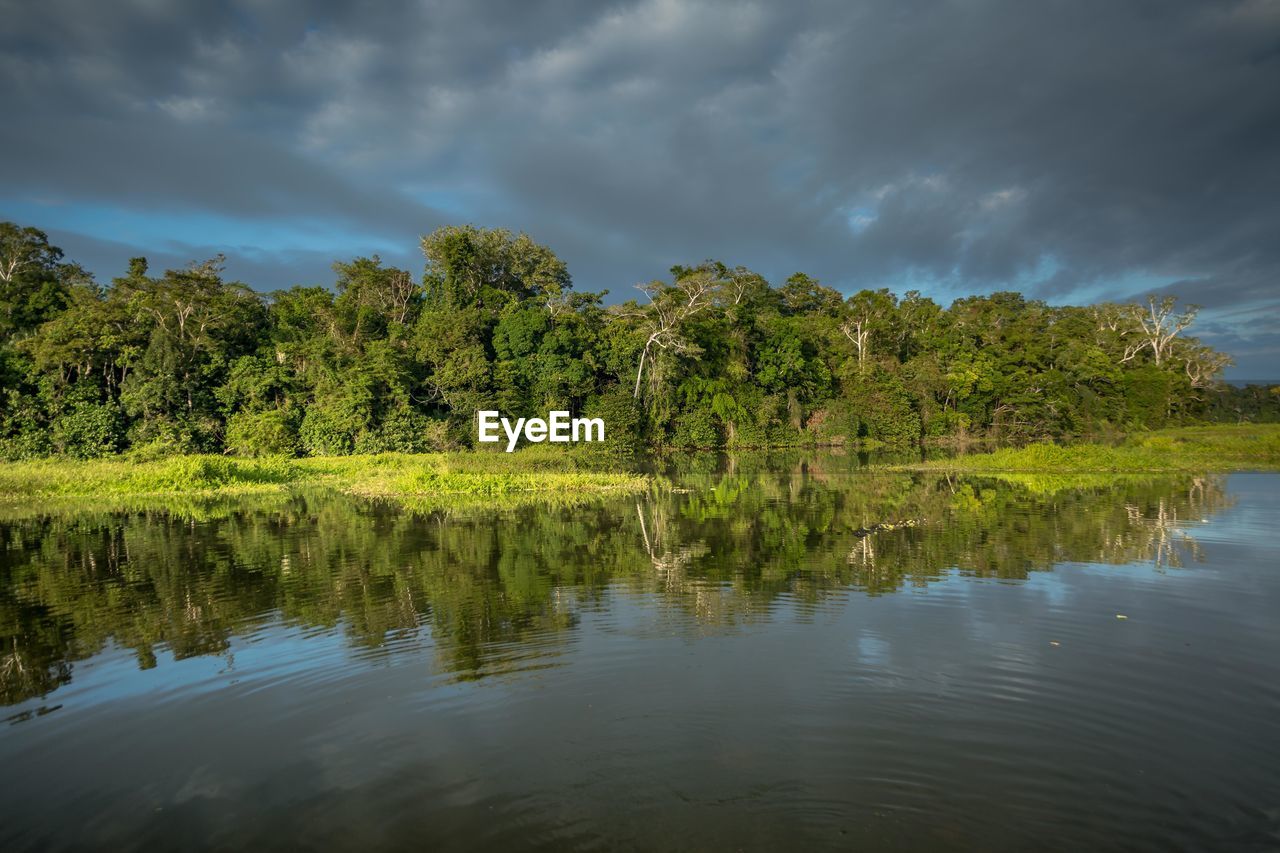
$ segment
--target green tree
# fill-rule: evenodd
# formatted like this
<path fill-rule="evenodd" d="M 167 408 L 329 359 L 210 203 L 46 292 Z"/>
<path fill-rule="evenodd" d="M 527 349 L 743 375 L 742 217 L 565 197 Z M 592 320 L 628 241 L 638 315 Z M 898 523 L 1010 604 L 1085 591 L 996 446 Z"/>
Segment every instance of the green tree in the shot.
<path fill-rule="evenodd" d="M 456 308 L 475 306 L 496 310 L 510 301 L 530 298 L 553 301 L 572 285 L 566 265 L 550 249 L 535 242 L 526 234 L 513 235 L 504 229 L 486 229 L 468 226 L 445 226 L 422 238 L 421 247 L 427 261 L 425 280 L 427 297 L 434 303 Z"/>
<path fill-rule="evenodd" d="M 0 223 L 0 343 L 35 326 L 61 309 L 71 284 L 88 278 L 79 267 L 62 263 L 63 251 L 49 243 L 46 233 L 31 227 L 22 227 L 8 221 Z"/>

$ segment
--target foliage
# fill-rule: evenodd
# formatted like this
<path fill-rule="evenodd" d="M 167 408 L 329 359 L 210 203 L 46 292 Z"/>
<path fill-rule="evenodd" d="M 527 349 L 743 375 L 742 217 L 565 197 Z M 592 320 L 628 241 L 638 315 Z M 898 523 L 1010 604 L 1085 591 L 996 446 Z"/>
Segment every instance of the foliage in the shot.
<path fill-rule="evenodd" d="M 529 448 L 513 454 L 480 452 L 440 454 L 381 453 L 377 455 L 292 458 L 270 455 L 254 459 L 212 455 L 171 456 L 157 459 L 119 458 L 85 461 L 45 459 L 0 464 L 0 494 L 10 503 L 22 503 L 33 499 L 98 497 L 130 499 L 148 495 L 206 495 L 280 491 L 318 485 L 364 496 L 434 498 L 459 494 L 480 495 L 628 492 L 649 488 L 648 478 L 619 468 L 610 458 L 587 452 L 562 452 L 557 448 Z"/>
<path fill-rule="evenodd" d="M 226 432 L 226 446 L 229 451 L 244 456 L 266 456 L 293 455 L 297 448 L 297 433 L 286 412 L 276 409 L 270 409 L 258 412 L 240 411 L 228 416 Z"/>
<path fill-rule="evenodd" d="M 155 275 L 140 257 L 106 287 L 98 285 L 36 229 L 0 224 L 0 456 L 14 460 L 54 455 L 88 458 L 126 451 L 154 458 L 175 454 L 326 455 L 437 451 L 473 445 L 477 409 L 498 409 L 510 418 L 541 416 L 553 409 L 605 417 L 608 447 L 629 452 L 644 447 L 878 446 L 991 437 L 1021 442 L 1195 422 L 1280 419 L 1280 397 L 1264 388 L 1230 389 L 1216 379 L 1230 359 L 1187 335 L 1196 309 L 1180 310 L 1171 296 L 1145 305 L 1052 306 L 1011 292 L 964 298 L 946 308 L 912 290 L 900 296 L 885 287 L 862 289 L 847 297 L 800 272 L 776 288 L 753 271 L 712 260 L 670 269 L 670 278 L 642 284 L 640 298 L 605 307 L 603 293 L 575 293 L 565 262 L 527 235 L 466 225 L 442 227 L 421 240 L 426 266 L 421 281 L 373 256 L 335 262 L 332 288 L 301 287 L 266 295 L 224 278 L 221 257 Z"/>
<path fill-rule="evenodd" d="M 1209 426 L 1174 428 L 1132 435 L 1118 445 L 1038 443 L 1019 448 L 1002 448 L 989 453 L 972 454 L 898 467 L 922 470 L 941 470 L 971 472 L 1041 472 L 1063 474 L 1081 474 L 1103 472 L 1130 473 L 1164 471 L 1187 471 L 1280 468 L 1280 424 L 1242 426 Z"/>

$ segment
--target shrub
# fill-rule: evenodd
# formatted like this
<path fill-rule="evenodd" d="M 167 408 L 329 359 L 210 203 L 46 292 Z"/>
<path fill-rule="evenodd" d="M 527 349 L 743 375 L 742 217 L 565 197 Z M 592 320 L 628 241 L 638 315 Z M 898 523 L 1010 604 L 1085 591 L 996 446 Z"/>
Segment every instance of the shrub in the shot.
<path fill-rule="evenodd" d="M 1150 363 L 1125 373 L 1123 383 L 1124 391 L 1123 398 L 1126 408 L 1126 414 L 1131 424 L 1150 427 L 1157 427 L 1166 423 L 1169 406 L 1174 385 L 1174 376 Z"/>
<path fill-rule="evenodd" d="M 250 457 L 284 455 L 291 456 L 297 453 L 298 445 L 298 435 L 292 418 L 282 410 L 273 409 L 259 412 L 238 412 L 228 417 L 226 432 L 226 448 L 237 455 Z"/>
<path fill-rule="evenodd" d="M 925 433 L 931 437 L 942 437 L 961 434 L 968 432 L 971 424 L 971 420 L 968 414 L 952 410 L 936 411 L 925 423 Z"/>
<path fill-rule="evenodd" d="M 328 406 L 317 403 L 308 409 L 302 421 L 299 433 L 301 443 L 306 452 L 314 456 L 346 455 L 351 453 L 355 443 L 355 437 L 365 426 L 364 421 L 354 413 L 337 406 Z"/>
<path fill-rule="evenodd" d="M 92 458 L 111 454 L 117 451 L 122 437 L 123 412 L 115 401 L 100 402 L 89 400 L 82 400 L 54 420 L 51 426 L 52 445 L 57 452 L 76 458 Z"/>
<path fill-rule="evenodd" d="M 127 436 L 129 444 L 135 448 L 151 446 L 154 456 L 197 453 L 202 449 L 199 432 L 192 424 L 162 416 L 137 421 L 129 430 Z"/>
<path fill-rule="evenodd" d="M 890 444 L 904 444 L 919 440 L 922 431 L 920 416 L 913 406 L 910 397 L 895 378 L 879 373 L 874 382 L 862 383 L 849 394 L 850 404 L 860 423 L 858 438 L 873 439 Z"/>
<path fill-rule="evenodd" d="M 617 386 L 589 400 L 584 407 L 582 417 L 601 418 L 605 424 L 605 436 L 604 449 L 628 453 L 637 452 L 643 445 L 643 420 L 641 408 L 626 389 Z"/>
<path fill-rule="evenodd" d="M 9 391 L 3 411 L 0 415 L 0 457 L 9 460 L 29 459 L 47 455 L 51 450 L 48 431 L 44 425 L 32 398 L 20 394 L 16 391 Z"/>
<path fill-rule="evenodd" d="M 722 446 L 722 441 L 715 417 L 710 411 L 699 409 L 684 412 L 677 416 L 671 444 L 676 447 L 699 448 L 715 448 Z"/>
<path fill-rule="evenodd" d="M 392 410 L 377 429 L 362 432 L 355 438 L 354 451 L 359 454 L 389 452 L 426 453 L 443 451 L 453 446 L 446 421 L 430 418 L 405 405 Z"/>

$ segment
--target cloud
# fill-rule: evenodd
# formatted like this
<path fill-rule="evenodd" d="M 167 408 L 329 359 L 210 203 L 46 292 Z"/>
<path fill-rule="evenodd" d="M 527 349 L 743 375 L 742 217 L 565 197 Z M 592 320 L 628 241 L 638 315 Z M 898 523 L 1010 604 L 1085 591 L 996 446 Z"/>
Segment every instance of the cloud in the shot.
<path fill-rule="evenodd" d="M 11 102 L 0 135 L 0 211 L 26 209 L 36 196 L 169 218 L 201 215 L 267 223 L 259 257 L 312 252 L 279 236 L 319 221 L 339 235 L 331 255 L 345 257 L 381 238 L 413 254 L 417 236 L 448 220 L 525 229 L 563 254 L 580 285 L 622 292 L 674 264 L 714 256 L 778 278 L 801 268 L 839 286 L 914 286 L 939 295 L 1020 288 L 1051 299 L 1124 298 L 1166 285 L 1206 307 L 1206 329 L 1257 351 L 1280 315 L 1274 284 L 1280 276 L 1280 117 L 1273 104 L 1280 87 L 1280 3 L 1270 0 L 1144 4 L 908 1 L 890 4 L 806 0 L 790 3 L 659 0 L 472 3 L 455 0 L 355 4 L 246 0 L 182 10 L 162 3 L 53 0 L 42 4 L 7 4 L 0 16 L 0 80 Z M 246 243 L 213 233 L 191 246 Z M 95 238 L 123 241 L 106 224 Z M 48 229 L 67 222 L 51 207 Z"/>

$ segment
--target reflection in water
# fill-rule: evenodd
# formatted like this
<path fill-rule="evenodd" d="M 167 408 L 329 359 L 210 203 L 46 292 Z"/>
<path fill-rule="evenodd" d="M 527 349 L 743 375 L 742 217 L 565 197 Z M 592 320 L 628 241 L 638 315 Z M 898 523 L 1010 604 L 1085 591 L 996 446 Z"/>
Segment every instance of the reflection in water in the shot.
<path fill-rule="evenodd" d="M 436 511 L 418 514 L 326 493 L 268 499 L 264 504 L 196 505 L 115 515 L 83 511 L 15 517 L 0 526 L 0 702 L 11 704 L 52 693 L 73 678 L 74 665 L 113 644 L 133 650 L 139 669 L 156 667 L 158 646 L 178 658 L 228 654 L 232 639 L 276 622 L 343 631 L 350 644 L 374 656 L 416 645 L 433 648 L 440 671 L 463 680 L 554 662 L 556 645 L 547 638 L 570 634 L 610 587 L 653 596 L 708 626 L 743 624 L 765 619 L 780 596 L 808 608 L 850 588 L 873 595 L 926 586 L 957 571 L 969 576 L 1019 580 L 1063 562 L 1125 564 L 1143 560 L 1163 569 L 1201 558 L 1192 529 L 1230 504 L 1220 477 L 1183 477 L 1072 486 L 1026 478 L 1013 481 L 859 471 L 837 456 L 768 463 L 742 458 L 721 466 L 693 456 L 667 473 L 674 485 L 643 497 L 563 509 L 526 507 L 498 513 Z"/>
<path fill-rule="evenodd" d="M 226 503 L 168 502 L 111 515 L 86 507 L 0 509 L 0 763 L 12 781 L 0 803 L 0 850 L 92 849 L 773 850 L 1267 850 L 1280 838 L 1280 631 L 1280 548 L 1274 539 L 1280 475 L 1135 479 L 967 478 L 869 471 L 835 454 L 771 458 L 674 457 L 649 495 L 552 507 L 410 509 L 315 492 Z"/>

